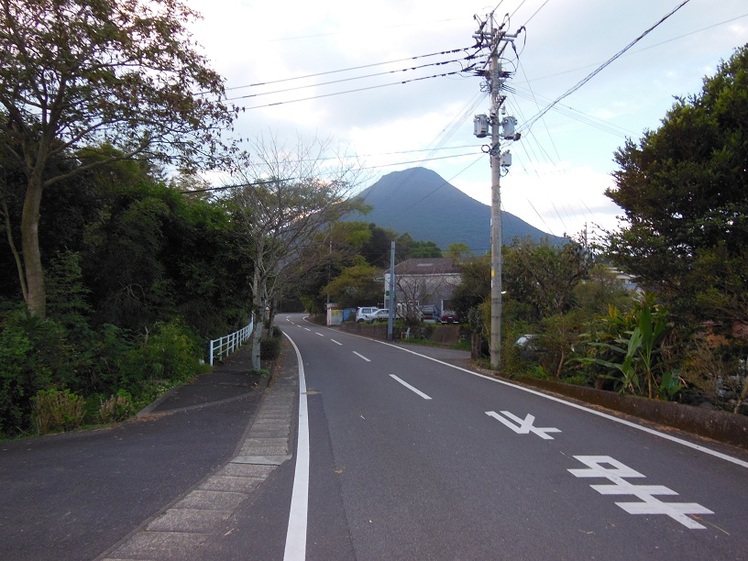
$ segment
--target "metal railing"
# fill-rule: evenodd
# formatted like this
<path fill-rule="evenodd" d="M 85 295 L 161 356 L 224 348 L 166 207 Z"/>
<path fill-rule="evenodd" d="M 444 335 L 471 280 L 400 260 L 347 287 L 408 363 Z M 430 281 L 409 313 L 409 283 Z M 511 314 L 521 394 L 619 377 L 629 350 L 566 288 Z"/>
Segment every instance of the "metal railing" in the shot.
<path fill-rule="evenodd" d="M 245 341 L 249 339 L 253 329 L 254 317 L 249 324 L 241 329 L 230 334 L 214 340 L 210 340 L 209 345 L 209 364 L 213 366 L 215 360 L 222 360 L 227 357 L 241 346 Z"/>

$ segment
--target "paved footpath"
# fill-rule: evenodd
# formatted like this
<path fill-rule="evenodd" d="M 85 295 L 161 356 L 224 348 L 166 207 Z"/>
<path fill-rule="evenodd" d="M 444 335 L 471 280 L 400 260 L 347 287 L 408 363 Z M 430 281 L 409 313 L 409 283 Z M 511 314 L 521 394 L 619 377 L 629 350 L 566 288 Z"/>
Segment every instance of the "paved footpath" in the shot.
<path fill-rule="evenodd" d="M 226 362 L 193 383 L 174 390 L 132 420 L 109 428 L 0 443 L 0 559 L 17 561 L 112 560 L 164 561 L 196 559 L 202 549 L 223 534 L 226 522 L 276 468 L 290 459 L 298 391 L 296 358 L 285 349 L 268 388 L 248 378 L 249 351 L 244 348 Z"/>

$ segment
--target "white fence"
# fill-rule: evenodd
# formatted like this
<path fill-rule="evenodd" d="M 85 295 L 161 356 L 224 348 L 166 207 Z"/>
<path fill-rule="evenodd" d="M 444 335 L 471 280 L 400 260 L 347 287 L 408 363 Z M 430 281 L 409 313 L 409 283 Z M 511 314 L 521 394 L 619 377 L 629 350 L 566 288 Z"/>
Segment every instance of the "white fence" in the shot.
<path fill-rule="evenodd" d="M 253 329 L 253 318 L 248 325 L 238 331 L 209 342 L 209 364 L 212 366 L 215 360 L 222 360 L 227 357 L 241 346 L 245 341 L 249 339 Z"/>

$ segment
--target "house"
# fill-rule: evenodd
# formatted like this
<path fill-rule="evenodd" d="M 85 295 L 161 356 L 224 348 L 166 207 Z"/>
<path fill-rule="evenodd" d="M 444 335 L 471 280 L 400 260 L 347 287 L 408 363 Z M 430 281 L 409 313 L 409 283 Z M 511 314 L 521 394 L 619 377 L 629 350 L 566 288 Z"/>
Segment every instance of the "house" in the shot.
<path fill-rule="evenodd" d="M 402 262 L 395 267 L 395 297 L 398 304 L 410 309 L 424 305 L 437 305 L 441 311 L 450 307 L 450 300 L 455 287 L 461 283 L 461 273 L 458 264 L 451 258 L 412 258 Z M 389 289 L 390 277 L 390 272 L 386 271 L 384 275 L 384 290 L 386 303 Z"/>

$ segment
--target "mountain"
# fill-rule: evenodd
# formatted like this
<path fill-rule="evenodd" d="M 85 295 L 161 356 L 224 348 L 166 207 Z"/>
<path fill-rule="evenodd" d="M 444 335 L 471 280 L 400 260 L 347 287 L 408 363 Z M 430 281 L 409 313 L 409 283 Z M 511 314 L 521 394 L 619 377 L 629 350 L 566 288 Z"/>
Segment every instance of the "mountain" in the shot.
<path fill-rule="evenodd" d="M 444 251 L 453 243 L 465 243 L 474 255 L 484 254 L 490 250 L 490 207 L 473 199 L 449 183 L 436 173 L 425 168 L 419 167 L 387 174 L 358 195 L 373 208 L 370 214 L 350 216 L 349 220 L 366 221 L 402 234 L 407 233 L 416 241 L 432 241 Z M 529 237 L 536 241 L 549 239 L 552 244 L 564 244 L 566 239 L 545 233 L 507 212 L 502 212 L 502 239 L 504 244 L 508 244 L 515 238 Z"/>

